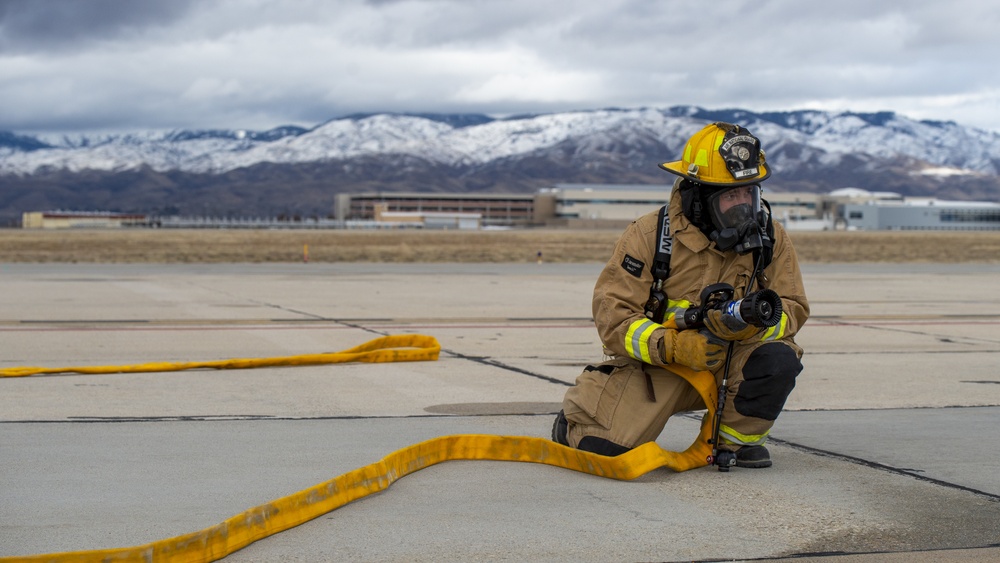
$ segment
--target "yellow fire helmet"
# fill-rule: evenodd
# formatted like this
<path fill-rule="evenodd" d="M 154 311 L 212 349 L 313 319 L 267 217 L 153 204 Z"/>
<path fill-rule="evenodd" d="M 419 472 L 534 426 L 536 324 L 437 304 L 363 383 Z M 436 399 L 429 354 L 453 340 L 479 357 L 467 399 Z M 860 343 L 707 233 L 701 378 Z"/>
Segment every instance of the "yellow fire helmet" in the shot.
<path fill-rule="evenodd" d="M 697 183 L 713 186 L 736 186 L 759 183 L 770 176 L 770 169 L 765 163 L 765 153 L 761 150 L 759 139 L 740 126 L 722 122 L 717 122 L 708 125 L 691 137 L 686 143 L 682 160 L 658 164 L 662 169 Z"/>

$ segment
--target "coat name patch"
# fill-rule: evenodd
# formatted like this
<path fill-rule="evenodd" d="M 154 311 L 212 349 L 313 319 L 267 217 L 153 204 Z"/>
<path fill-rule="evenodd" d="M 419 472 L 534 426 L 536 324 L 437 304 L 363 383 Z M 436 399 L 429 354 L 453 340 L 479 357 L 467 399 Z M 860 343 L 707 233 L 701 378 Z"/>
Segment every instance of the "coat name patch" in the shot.
<path fill-rule="evenodd" d="M 637 278 L 641 277 L 645 264 L 641 261 L 626 254 L 621 265 L 627 272 Z"/>

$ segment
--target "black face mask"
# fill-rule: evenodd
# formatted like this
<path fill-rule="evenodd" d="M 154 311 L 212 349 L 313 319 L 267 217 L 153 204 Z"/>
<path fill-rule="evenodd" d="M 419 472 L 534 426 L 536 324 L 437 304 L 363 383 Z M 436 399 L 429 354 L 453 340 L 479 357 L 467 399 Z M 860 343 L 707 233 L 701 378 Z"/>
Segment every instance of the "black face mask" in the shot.
<path fill-rule="evenodd" d="M 722 251 L 733 250 L 740 254 L 745 254 L 757 249 L 763 248 L 764 245 L 760 227 L 756 220 L 748 220 L 736 227 L 732 227 L 713 231 L 710 237 L 716 244 L 717 248 Z"/>

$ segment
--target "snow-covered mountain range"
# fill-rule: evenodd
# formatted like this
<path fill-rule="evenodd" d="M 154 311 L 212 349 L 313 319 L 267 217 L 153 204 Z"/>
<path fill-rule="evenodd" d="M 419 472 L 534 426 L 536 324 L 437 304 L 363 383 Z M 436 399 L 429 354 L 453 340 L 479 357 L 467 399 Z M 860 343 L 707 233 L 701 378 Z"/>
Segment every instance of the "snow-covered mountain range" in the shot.
<path fill-rule="evenodd" d="M 0 131 L 0 218 L 17 216 L 25 209 L 106 209 L 136 212 L 254 214 L 286 213 L 326 215 L 336 192 L 410 191 L 529 192 L 561 182 L 642 183 L 668 184 L 671 180 L 655 164 L 678 158 L 688 137 L 710 121 L 727 121 L 745 126 L 760 138 L 774 173 L 766 188 L 778 191 L 826 191 L 846 187 L 957 199 L 1000 200 L 1000 134 L 947 122 L 913 120 L 891 112 L 867 113 L 806 111 L 760 113 L 680 106 L 665 108 L 607 109 L 497 118 L 476 114 L 365 114 L 334 119 L 310 128 L 287 126 L 265 131 L 227 130 L 188 130 L 98 135 L 27 135 Z"/>
<path fill-rule="evenodd" d="M 577 151 L 601 151 L 613 147 L 655 143 L 669 149 L 661 155 L 663 160 L 674 159 L 679 145 L 709 120 L 725 120 L 746 126 L 760 138 L 776 171 L 793 170 L 812 164 L 833 165 L 848 155 L 866 155 L 879 159 L 906 158 L 953 170 L 995 175 L 1000 173 L 1000 134 L 944 122 L 915 121 L 893 113 L 831 113 L 816 111 L 760 113 L 738 110 L 715 111 L 686 106 L 663 109 L 608 109 L 494 119 L 484 115 L 424 115 L 390 114 L 359 115 L 335 119 L 309 129 L 289 126 L 262 132 L 238 130 L 214 130 L 135 133 L 98 136 L 52 135 L 37 137 L 0 133 L 0 174 L 32 174 L 41 169 L 122 171 L 147 166 L 158 172 L 177 171 L 218 174 L 263 163 L 296 164 L 368 157 L 403 155 L 451 167 L 481 166 L 490 162 L 536 154 L 568 142 L 578 145 Z"/>

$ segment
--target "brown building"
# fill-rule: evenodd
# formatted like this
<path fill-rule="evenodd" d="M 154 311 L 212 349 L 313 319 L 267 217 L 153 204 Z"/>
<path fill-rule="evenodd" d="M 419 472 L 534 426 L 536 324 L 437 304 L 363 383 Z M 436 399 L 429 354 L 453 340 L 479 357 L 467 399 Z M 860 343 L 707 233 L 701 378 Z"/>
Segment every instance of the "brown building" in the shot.
<path fill-rule="evenodd" d="M 51 211 L 43 212 L 23 212 L 22 217 L 22 228 L 31 229 L 95 228 L 118 228 L 126 226 L 149 226 L 149 216 L 142 214 L 131 214 L 108 212 Z"/>

